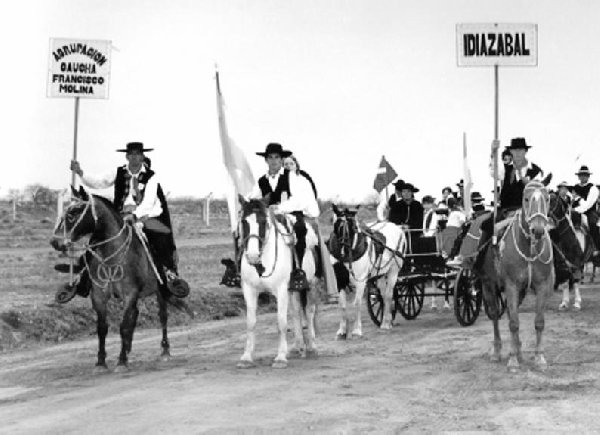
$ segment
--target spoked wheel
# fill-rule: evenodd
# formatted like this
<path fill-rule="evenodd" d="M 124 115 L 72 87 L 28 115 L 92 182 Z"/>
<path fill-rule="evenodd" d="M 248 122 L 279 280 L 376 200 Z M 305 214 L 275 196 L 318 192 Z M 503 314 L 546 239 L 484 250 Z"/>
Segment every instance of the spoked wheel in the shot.
<path fill-rule="evenodd" d="M 420 312 L 422 308 L 424 300 L 424 290 L 425 284 L 409 280 L 407 281 L 401 281 L 397 282 L 394 291 L 396 306 L 404 318 L 408 320 L 412 320 L 416 318 Z"/>
<path fill-rule="evenodd" d="M 465 269 L 461 269 L 458 274 L 455 282 L 454 293 L 454 309 L 455 315 L 459 323 L 463 326 L 470 326 L 475 322 L 479 314 L 482 302 L 482 293 L 479 285 L 476 285 L 476 281 L 472 271 Z"/>
<path fill-rule="evenodd" d="M 369 315 L 374 324 L 378 327 L 380 327 L 383 319 L 384 309 L 384 304 L 382 295 L 379 289 L 376 285 L 376 281 L 369 280 L 366 285 L 367 303 L 367 307 Z M 396 311 L 395 307 L 390 307 L 392 315 L 392 322 L 395 318 Z"/>
<path fill-rule="evenodd" d="M 498 319 L 500 319 L 503 315 L 506 309 L 507 304 L 506 299 L 504 295 L 504 293 L 498 291 L 496 296 L 497 300 L 497 304 L 499 311 L 498 315 Z M 484 299 L 484 307 L 486 314 L 490 320 L 494 320 L 490 312 L 487 304 Z"/>

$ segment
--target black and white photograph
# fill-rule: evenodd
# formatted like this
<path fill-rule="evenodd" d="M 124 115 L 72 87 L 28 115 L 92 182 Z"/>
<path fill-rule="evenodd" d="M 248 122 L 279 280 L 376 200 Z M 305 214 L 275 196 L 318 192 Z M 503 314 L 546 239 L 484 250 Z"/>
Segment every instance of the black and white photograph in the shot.
<path fill-rule="evenodd" d="M 599 1 L 587 0 L 25 0 L 0 3 L 0 35 L 3 61 L 0 70 L 0 417 L 0 434 L 336 434 L 391 433 L 460 434 L 600 433 L 600 100 Z"/>

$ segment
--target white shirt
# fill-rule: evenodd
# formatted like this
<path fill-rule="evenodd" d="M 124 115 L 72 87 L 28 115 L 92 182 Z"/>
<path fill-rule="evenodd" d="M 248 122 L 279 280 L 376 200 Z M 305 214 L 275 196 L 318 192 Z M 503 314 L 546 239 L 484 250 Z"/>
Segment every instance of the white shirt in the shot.
<path fill-rule="evenodd" d="M 449 213 L 449 214 L 447 222 L 447 226 L 450 227 L 458 227 L 460 228 L 466 221 L 466 217 L 464 212 L 460 210 L 454 210 Z"/>
<path fill-rule="evenodd" d="M 577 207 L 574 208 L 574 212 L 575 211 L 582 214 L 595 207 L 599 196 L 599 190 L 593 183 L 589 191 L 586 199 L 581 198 Z"/>
<path fill-rule="evenodd" d="M 319 207 L 311 185 L 307 178 L 294 172 L 290 172 L 289 177 L 290 197 L 287 199 L 283 199 L 278 207 L 279 212 L 288 213 L 295 211 L 302 211 L 305 215 L 316 219 L 319 215 Z"/>
<path fill-rule="evenodd" d="M 435 236 L 437 229 L 439 219 L 439 215 L 434 211 L 436 210 L 432 208 L 424 213 L 423 222 L 423 235 L 426 237 L 431 237 Z M 427 219 L 431 214 L 431 221 L 427 227 Z"/>
<path fill-rule="evenodd" d="M 159 217 L 162 213 L 162 208 L 157 195 L 158 187 L 158 181 L 155 173 L 148 182 L 145 188 L 144 196 L 141 202 L 135 209 L 133 213 L 137 218 L 146 217 Z M 117 170 L 115 170 L 103 177 L 97 178 L 88 175 L 84 175 L 80 178 L 85 186 L 95 189 L 104 189 L 114 185 L 116 178 Z M 132 174 L 127 164 L 123 167 L 128 171 L 131 176 L 129 189 L 129 193 L 124 202 L 124 206 L 136 206 L 133 196 L 134 190 L 134 178 L 138 178 L 140 174 L 146 172 L 146 168 L 144 164 L 138 173 Z M 141 191 L 144 187 L 143 183 L 139 183 L 138 187 Z"/>

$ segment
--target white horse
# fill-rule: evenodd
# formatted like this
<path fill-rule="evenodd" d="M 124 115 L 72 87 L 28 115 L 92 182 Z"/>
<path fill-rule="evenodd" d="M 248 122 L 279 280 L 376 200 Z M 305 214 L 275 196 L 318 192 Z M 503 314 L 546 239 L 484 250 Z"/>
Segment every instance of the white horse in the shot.
<path fill-rule="evenodd" d="M 277 354 L 272 365 L 275 368 L 287 368 L 287 317 L 289 297 L 288 289 L 293 260 L 292 245 L 293 237 L 289 229 L 269 211 L 264 201 L 254 199 L 247 201 L 240 195 L 240 202 L 242 206 L 242 214 L 240 222 L 241 246 L 242 255 L 241 262 L 241 283 L 247 311 L 247 336 L 245 350 L 238 364 L 238 368 L 246 368 L 254 366 L 252 355 L 255 347 L 255 330 L 258 295 L 263 290 L 268 291 L 277 298 L 277 308 L 279 343 Z M 292 296 L 292 314 L 296 344 L 300 352 L 306 340 L 306 354 L 316 354 L 315 345 L 315 321 L 317 296 L 314 291 L 307 291 L 305 296 L 296 291 Z M 314 281 L 315 263 L 311 250 L 307 248 L 303 263 L 309 282 Z M 306 319 L 308 331 L 305 341 L 303 337 L 300 311 Z M 307 247 L 311 245 L 307 236 Z"/>
<path fill-rule="evenodd" d="M 398 275 L 403 263 L 403 256 L 406 251 L 407 243 L 406 236 L 399 226 L 389 222 L 380 222 L 368 225 L 368 233 L 361 229 L 356 220 L 356 212 L 346 209 L 341 212 L 334 203 L 333 208 L 335 222 L 329 243 L 329 248 L 332 256 L 339 262 L 336 271 L 336 276 L 340 271 L 339 264 L 343 264 L 348 275 L 350 286 L 355 289 L 355 297 L 351 303 L 354 307 L 354 318 L 355 324 L 351 335 L 358 337 L 362 337 L 361 304 L 367 280 L 373 276 L 385 276 L 386 284 L 382 295 L 383 299 L 383 317 L 380 328 L 386 330 L 392 329 L 392 305 L 393 291 Z M 348 315 L 347 304 L 347 293 L 342 289 L 339 298 L 339 305 L 341 316 L 339 328 L 336 334 L 337 339 L 347 339 L 348 324 L 351 320 Z"/>

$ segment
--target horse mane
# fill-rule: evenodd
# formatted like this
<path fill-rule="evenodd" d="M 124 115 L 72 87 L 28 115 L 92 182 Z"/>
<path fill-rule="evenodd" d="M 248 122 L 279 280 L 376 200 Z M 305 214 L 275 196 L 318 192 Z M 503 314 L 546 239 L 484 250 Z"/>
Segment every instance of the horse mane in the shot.
<path fill-rule="evenodd" d="M 97 200 L 105 206 L 109 211 L 117 220 L 117 221 L 120 225 L 123 221 L 121 215 L 117 210 L 114 205 L 113 202 L 106 198 L 102 196 L 94 194 L 93 198 Z"/>

